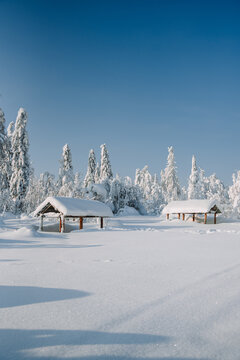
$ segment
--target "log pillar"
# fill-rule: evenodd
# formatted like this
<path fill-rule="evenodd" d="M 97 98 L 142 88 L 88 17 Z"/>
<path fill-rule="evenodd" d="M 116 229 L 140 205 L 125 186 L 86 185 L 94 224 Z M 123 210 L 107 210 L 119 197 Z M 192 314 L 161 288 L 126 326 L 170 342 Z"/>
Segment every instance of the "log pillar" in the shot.
<path fill-rule="evenodd" d="M 180 213 L 178 213 L 178 218 L 180 221 Z"/>
<path fill-rule="evenodd" d="M 103 217 L 101 217 L 100 220 L 100 227 L 102 230 L 103 226 Z"/>
<path fill-rule="evenodd" d="M 80 217 L 79 220 L 79 229 L 82 230 L 83 228 L 83 217 Z"/>
<path fill-rule="evenodd" d="M 62 219 L 60 215 L 59 229 L 60 234 L 62 230 Z"/>
<path fill-rule="evenodd" d="M 195 219 L 195 214 L 193 214 L 192 216 L 192 220 L 194 223 Z"/>
<path fill-rule="evenodd" d="M 214 213 L 214 224 L 216 224 L 216 213 Z"/>
<path fill-rule="evenodd" d="M 61 233 L 64 233 L 65 231 L 65 218 L 63 215 L 61 218 Z"/>
<path fill-rule="evenodd" d="M 185 214 L 183 212 L 182 217 L 183 222 L 185 219 Z"/>
<path fill-rule="evenodd" d="M 205 213 L 204 216 L 204 224 L 208 223 L 207 222 L 207 213 Z"/>
<path fill-rule="evenodd" d="M 40 223 L 39 230 L 42 231 L 43 231 L 43 215 L 41 215 L 40 218 Z"/>
<path fill-rule="evenodd" d="M 169 220 L 169 214 L 166 215 L 167 220 Z"/>

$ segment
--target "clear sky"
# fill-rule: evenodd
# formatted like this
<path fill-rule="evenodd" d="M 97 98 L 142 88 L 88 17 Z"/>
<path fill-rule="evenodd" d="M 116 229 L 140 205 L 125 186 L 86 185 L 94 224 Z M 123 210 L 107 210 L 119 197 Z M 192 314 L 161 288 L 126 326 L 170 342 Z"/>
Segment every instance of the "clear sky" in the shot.
<path fill-rule="evenodd" d="M 63 145 L 67 142 L 72 149 L 74 169 L 85 173 L 89 149 L 93 147 L 99 156 L 99 145 L 106 143 L 110 153 L 113 171 L 125 175 L 133 176 L 137 168 L 148 164 L 151 172 L 159 172 L 165 166 L 168 146 L 174 146 L 180 181 L 184 183 L 190 171 L 192 154 L 196 155 L 198 165 L 206 170 L 207 176 L 214 172 L 227 183 L 231 183 L 232 172 L 240 168 L 240 1 L 177 1 L 171 0 L 123 1 L 70 1 L 42 1 L 0 0 L 0 106 L 5 112 L 7 123 L 15 120 L 18 108 L 23 106 L 29 114 L 28 132 L 30 137 L 31 159 L 37 174 L 46 170 L 56 174 Z"/>

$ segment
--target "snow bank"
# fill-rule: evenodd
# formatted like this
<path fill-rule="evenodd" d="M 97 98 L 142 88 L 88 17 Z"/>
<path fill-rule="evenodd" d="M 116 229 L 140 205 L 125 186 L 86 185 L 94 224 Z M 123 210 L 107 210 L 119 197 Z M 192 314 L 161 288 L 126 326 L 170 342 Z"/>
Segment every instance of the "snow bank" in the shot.
<path fill-rule="evenodd" d="M 16 230 L 9 231 L 9 229 L 4 231 L 4 238 L 6 238 L 16 240 L 27 238 L 37 237 L 36 230 L 31 226 L 24 226 L 26 227 L 22 227 Z"/>
<path fill-rule="evenodd" d="M 133 207 L 125 206 L 125 207 L 119 210 L 117 215 L 120 216 L 136 216 L 140 215 L 138 211 L 134 208 Z"/>

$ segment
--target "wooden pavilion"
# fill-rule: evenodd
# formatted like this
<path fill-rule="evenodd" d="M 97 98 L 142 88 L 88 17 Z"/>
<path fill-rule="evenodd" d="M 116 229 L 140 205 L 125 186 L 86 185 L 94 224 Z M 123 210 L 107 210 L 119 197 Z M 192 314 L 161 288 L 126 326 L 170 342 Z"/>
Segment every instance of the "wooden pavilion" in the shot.
<path fill-rule="evenodd" d="M 218 214 L 222 213 L 215 199 L 209 200 L 210 199 L 206 200 L 193 200 L 177 201 L 173 201 L 168 204 L 163 210 L 163 214 L 166 214 L 167 219 L 169 219 L 169 215 L 171 214 L 178 215 L 178 219 L 180 219 L 182 213 L 182 220 L 185 220 L 185 215 L 192 215 L 192 221 L 196 221 L 196 215 L 204 215 L 204 224 L 208 223 L 207 222 L 207 215 L 210 214 L 214 214 L 214 224 L 216 224 L 216 220 L 217 214 Z"/>
<path fill-rule="evenodd" d="M 43 231 L 43 220 L 45 217 L 50 218 L 59 218 L 59 232 L 65 232 L 65 220 L 71 219 L 75 220 L 79 220 L 79 229 L 83 229 L 83 218 L 100 218 L 100 228 L 103 228 L 103 220 L 104 218 L 113 216 L 111 209 L 106 205 L 98 201 L 64 197 L 48 197 L 43 203 L 38 206 L 33 215 L 40 218 L 40 230 Z"/>

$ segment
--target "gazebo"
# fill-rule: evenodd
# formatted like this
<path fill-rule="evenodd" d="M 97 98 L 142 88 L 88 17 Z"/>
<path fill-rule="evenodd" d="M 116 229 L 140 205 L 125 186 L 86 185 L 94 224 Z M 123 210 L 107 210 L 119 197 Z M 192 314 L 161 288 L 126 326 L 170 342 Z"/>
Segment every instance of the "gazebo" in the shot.
<path fill-rule="evenodd" d="M 114 216 L 111 210 L 107 205 L 98 201 L 73 198 L 65 197 L 48 197 L 45 201 L 40 204 L 34 212 L 33 215 L 40 218 L 40 230 L 43 231 L 43 221 L 44 217 L 53 218 L 59 218 L 59 232 L 65 232 L 65 220 L 70 219 L 79 220 L 79 229 L 83 229 L 83 218 L 100 218 L 100 228 L 103 228 L 103 218 Z"/>
<path fill-rule="evenodd" d="M 172 214 L 178 215 L 178 219 L 180 219 L 182 213 L 182 220 L 185 220 L 185 215 L 187 214 L 191 214 L 192 216 L 192 221 L 195 221 L 196 217 L 196 215 L 204 215 L 204 224 L 208 223 L 207 222 L 207 214 L 214 214 L 214 224 L 216 224 L 216 215 L 222 212 L 217 203 L 216 200 L 212 199 L 212 200 L 207 199 L 205 200 L 193 200 L 177 201 L 173 201 L 171 202 L 164 208 L 162 213 L 167 215 L 166 216 L 168 220 L 169 219 L 169 215 Z"/>

